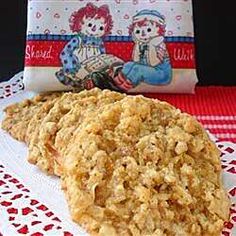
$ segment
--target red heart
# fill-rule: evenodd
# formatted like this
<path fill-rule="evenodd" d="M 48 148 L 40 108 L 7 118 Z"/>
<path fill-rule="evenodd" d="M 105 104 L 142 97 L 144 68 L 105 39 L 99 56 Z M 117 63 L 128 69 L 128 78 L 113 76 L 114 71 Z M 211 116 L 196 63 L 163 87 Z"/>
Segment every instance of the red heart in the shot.
<path fill-rule="evenodd" d="M 2 192 L 2 194 L 9 194 L 13 192 L 10 191 L 6 191 Z"/>
<path fill-rule="evenodd" d="M 54 224 L 48 224 L 50 225 L 46 225 L 43 229 L 45 231 L 51 230 L 53 228 Z"/>
<path fill-rule="evenodd" d="M 129 19 L 129 15 L 127 14 L 125 14 L 124 17 L 124 19 Z"/>
<path fill-rule="evenodd" d="M 14 179 L 9 180 L 9 182 L 14 183 L 19 183 L 19 182 L 16 178 L 12 178 Z"/>
<path fill-rule="evenodd" d="M 22 215 L 27 215 L 32 212 L 34 211 L 30 208 L 28 207 L 26 207 L 22 209 Z"/>
<path fill-rule="evenodd" d="M 14 208 L 8 208 L 7 210 L 8 214 L 18 214 L 18 209 Z"/>
<path fill-rule="evenodd" d="M 43 223 L 40 221 L 34 221 L 30 224 L 33 226 L 37 224 Z"/>
<path fill-rule="evenodd" d="M 230 208 L 230 213 L 231 215 L 233 214 L 236 213 L 236 210 L 232 208 Z M 236 216 L 235 216 L 236 217 Z M 236 219 L 236 218 L 235 218 Z"/>
<path fill-rule="evenodd" d="M 31 236 L 43 236 L 43 234 L 39 232 L 34 232 L 36 233 L 31 234 Z"/>
<path fill-rule="evenodd" d="M 27 225 L 25 225 L 17 231 L 20 232 L 18 233 L 25 234 L 29 233 L 29 231 Z"/>
<path fill-rule="evenodd" d="M 16 227 L 20 226 L 20 224 L 12 223 L 13 226 Z"/>
<path fill-rule="evenodd" d="M 6 201 L 2 201 L 0 204 L 3 206 L 7 207 L 8 206 L 12 205 L 12 202 Z"/>
<path fill-rule="evenodd" d="M 5 179 L 11 178 L 12 176 L 8 174 L 6 174 L 2 177 Z M 7 87 L 7 86 L 6 85 L 6 87 Z"/>
<path fill-rule="evenodd" d="M 48 209 L 45 205 L 41 205 L 36 208 L 43 211 L 49 210 Z"/>
<path fill-rule="evenodd" d="M 30 205 L 35 205 L 39 203 L 37 200 L 31 199 Z"/>
<path fill-rule="evenodd" d="M 228 229 L 232 229 L 233 228 L 233 224 L 231 222 L 228 222 L 224 223 L 224 226 Z"/>
<path fill-rule="evenodd" d="M 55 13 L 54 16 L 54 18 L 60 18 L 60 15 L 57 13 Z"/>
<path fill-rule="evenodd" d="M 19 184 L 15 186 L 19 189 L 20 189 L 24 187 L 24 185 L 20 184 Z"/>
<path fill-rule="evenodd" d="M 24 195 L 22 194 L 18 194 L 14 195 L 11 199 L 11 200 L 15 200 L 22 197 Z"/>
<path fill-rule="evenodd" d="M 61 34 L 65 34 L 66 32 L 66 30 L 62 29 L 60 31 Z"/>
<path fill-rule="evenodd" d="M 55 214 L 52 212 L 48 212 L 44 214 L 48 217 L 50 217 Z"/>
<path fill-rule="evenodd" d="M 226 236 L 230 236 L 230 233 L 226 231 L 222 231 L 222 235 Z"/>
<path fill-rule="evenodd" d="M 232 196 L 236 196 L 236 187 L 232 189 L 229 191 L 229 194 Z"/>
<path fill-rule="evenodd" d="M 1 180 L 0 181 L 0 186 L 4 185 L 5 184 L 7 183 Z"/>
<path fill-rule="evenodd" d="M 57 217 L 54 217 L 52 220 L 60 222 L 62 221 Z"/>
<path fill-rule="evenodd" d="M 181 15 L 177 15 L 176 17 L 176 21 L 177 19 L 178 21 L 182 19 L 182 16 Z"/>
<path fill-rule="evenodd" d="M 36 13 L 36 18 L 38 19 L 43 15 L 39 12 Z"/>
<path fill-rule="evenodd" d="M 44 32 L 44 34 L 50 34 L 50 30 L 49 29 L 45 29 Z"/>
<path fill-rule="evenodd" d="M 229 164 L 234 165 L 236 165 L 236 160 L 234 160 L 229 163 Z"/>
<path fill-rule="evenodd" d="M 65 231 L 64 231 L 64 236 L 72 236 L 74 235 L 69 232 Z"/>
<path fill-rule="evenodd" d="M 227 170 L 227 172 L 229 172 L 233 174 L 236 174 L 236 168 L 233 167 Z"/>
<path fill-rule="evenodd" d="M 229 147 L 228 147 L 224 150 L 227 151 L 229 153 L 233 153 L 234 151 L 235 150 Z"/>
<path fill-rule="evenodd" d="M 31 192 L 27 189 L 23 189 L 22 191 L 27 192 Z"/>

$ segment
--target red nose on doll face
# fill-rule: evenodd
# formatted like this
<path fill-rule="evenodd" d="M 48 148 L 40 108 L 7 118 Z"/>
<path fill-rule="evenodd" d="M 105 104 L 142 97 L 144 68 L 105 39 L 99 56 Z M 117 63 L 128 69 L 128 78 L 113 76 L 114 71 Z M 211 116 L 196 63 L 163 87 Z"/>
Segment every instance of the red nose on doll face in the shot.
<path fill-rule="evenodd" d="M 96 25 L 94 25 L 91 30 L 94 32 L 96 31 Z"/>

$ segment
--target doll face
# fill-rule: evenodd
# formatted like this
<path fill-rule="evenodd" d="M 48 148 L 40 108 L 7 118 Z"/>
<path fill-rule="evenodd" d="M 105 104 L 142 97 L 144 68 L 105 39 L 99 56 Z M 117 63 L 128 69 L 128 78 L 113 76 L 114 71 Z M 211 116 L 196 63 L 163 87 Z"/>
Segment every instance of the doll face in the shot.
<path fill-rule="evenodd" d="M 143 43 L 147 43 L 153 38 L 158 36 L 158 31 L 159 27 L 156 24 L 149 21 L 146 21 L 145 23 L 139 26 L 138 24 L 135 25 L 133 33 L 133 37 L 138 41 Z"/>
<path fill-rule="evenodd" d="M 104 18 L 100 18 L 96 19 L 96 15 L 94 18 L 84 18 L 83 21 L 81 28 L 81 32 L 86 35 L 91 36 L 98 37 L 102 37 L 105 33 L 105 22 Z"/>

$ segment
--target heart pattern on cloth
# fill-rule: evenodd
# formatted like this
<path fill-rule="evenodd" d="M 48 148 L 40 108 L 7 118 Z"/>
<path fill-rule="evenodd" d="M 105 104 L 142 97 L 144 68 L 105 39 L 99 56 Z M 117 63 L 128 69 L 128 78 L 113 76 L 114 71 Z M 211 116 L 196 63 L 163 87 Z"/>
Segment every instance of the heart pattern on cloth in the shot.
<path fill-rule="evenodd" d="M 50 34 L 50 30 L 49 29 L 45 29 L 44 32 L 44 34 Z"/>
<path fill-rule="evenodd" d="M 55 13 L 54 15 L 54 19 L 55 18 L 59 19 L 60 18 L 60 14 L 59 13 Z"/>
<path fill-rule="evenodd" d="M 179 21 L 183 18 L 182 17 L 181 15 L 177 15 L 176 18 L 177 21 Z"/>
<path fill-rule="evenodd" d="M 167 31 L 170 30 L 174 33 L 173 34 L 168 36 L 181 36 L 194 37 L 193 32 L 190 34 L 187 33 L 187 28 L 182 24 L 181 19 L 185 22 L 192 22 L 191 17 L 192 12 L 189 7 L 192 3 L 186 4 L 182 8 L 174 7 L 177 1 L 165 0 L 166 4 L 170 5 L 170 7 L 165 7 L 163 8 L 162 4 L 158 5 L 159 0 L 147 0 L 144 6 L 142 1 L 136 0 L 128 1 L 116 0 L 112 0 L 107 2 L 103 0 L 96 0 L 97 3 L 100 2 L 108 5 L 114 22 L 115 22 L 117 17 L 121 17 L 124 21 L 124 24 L 114 24 L 112 31 L 112 35 L 115 35 L 118 30 L 123 30 L 123 35 L 127 36 L 129 32 L 125 29 L 132 23 L 132 17 L 144 8 L 148 9 L 148 8 L 157 10 L 164 15 L 167 20 Z M 80 6 L 70 7 L 70 3 L 57 8 L 51 7 L 33 7 L 35 6 L 29 7 L 30 11 L 33 17 L 30 16 L 32 19 L 31 25 L 30 23 L 27 31 L 33 34 L 49 34 L 48 31 L 44 32 L 47 28 L 50 32 L 50 34 L 59 34 L 63 35 L 68 34 L 72 34 L 69 21 L 70 17 L 74 11 L 80 9 Z M 86 2 L 83 0 L 78 0 L 81 2 Z M 182 1 L 186 2 L 189 0 L 184 0 Z M 175 13 L 173 16 L 173 9 Z M 64 29 L 61 32 L 60 29 Z M 34 22 L 35 18 L 37 21 Z M 115 9 L 114 11 L 110 9 Z M 114 15 L 117 13 L 119 15 Z M 132 8 L 132 10 L 128 10 Z"/>
<path fill-rule="evenodd" d="M 43 16 L 42 15 L 40 12 L 36 12 L 36 18 L 39 19 Z"/>
<path fill-rule="evenodd" d="M 125 19 L 129 19 L 131 17 L 127 14 L 125 14 L 123 18 Z"/>
<path fill-rule="evenodd" d="M 60 31 L 61 34 L 66 34 L 66 30 L 62 29 Z"/>
<path fill-rule="evenodd" d="M 73 236 L 74 234 L 65 229 L 60 218 L 53 213 L 47 206 L 43 204 L 38 200 L 31 197 L 31 191 L 23 184 L 19 180 L 8 173 L 3 165 L 0 165 L 0 196 L 1 194 L 0 203 L 1 207 L 0 216 L 4 211 L 5 218 L 8 219 L 8 227 L 12 226 L 15 230 L 15 232 L 24 235 L 42 236 L 50 234 L 55 235 L 62 235 Z"/>

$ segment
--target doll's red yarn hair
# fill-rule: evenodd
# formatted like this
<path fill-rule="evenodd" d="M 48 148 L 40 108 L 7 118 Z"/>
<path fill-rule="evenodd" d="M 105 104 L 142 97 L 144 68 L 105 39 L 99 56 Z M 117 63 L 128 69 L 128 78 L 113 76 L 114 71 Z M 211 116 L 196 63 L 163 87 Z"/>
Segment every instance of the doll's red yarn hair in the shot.
<path fill-rule="evenodd" d="M 111 33 L 111 30 L 113 26 L 112 16 L 111 15 L 109 9 L 107 5 L 103 5 L 99 7 L 98 7 L 91 3 L 88 3 L 85 7 L 81 8 L 77 11 L 72 14 L 69 20 L 70 26 L 70 30 L 71 28 L 72 32 L 80 32 L 82 25 L 84 17 L 89 18 L 93 18 L 98 19 L 103 18 L 105 22 L 105 26 L 104 24 L 105 30 L 105 34 L 103 35 L 107 35 Z"/>

